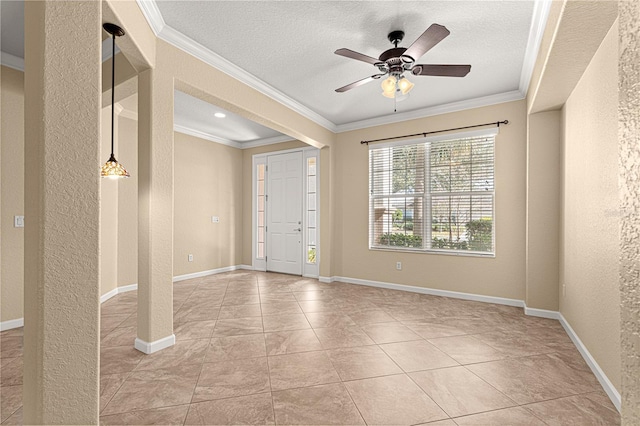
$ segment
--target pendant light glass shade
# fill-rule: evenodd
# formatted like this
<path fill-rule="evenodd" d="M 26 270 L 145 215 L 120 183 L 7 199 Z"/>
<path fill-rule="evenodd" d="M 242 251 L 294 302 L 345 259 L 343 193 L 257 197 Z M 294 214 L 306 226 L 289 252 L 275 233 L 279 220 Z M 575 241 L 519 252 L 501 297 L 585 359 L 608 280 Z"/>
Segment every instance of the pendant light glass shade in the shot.
<path fill-rule="evenodd" d="M 402 77 L 398 82 L 398 87 L 402 93 L 404 95 L 408 94 L 411 91 L 414 86 L 414 84 L 404 77 Z"/>
<path fill-rule="evenodd" d="M 101 167 L 101 177 L 114 179 L 131 177 L 122 164 L 118 163 L 114 155 L 114 116 L 115 82 L 115 40 L 116 36 L 122 36 L 125 34 L 124 30 L 115 24 L 105 23 L 103 26 L 104 30 L 112 35 L 112 67 L 111 106 L 111 154 L 109 160 Z"/>
<path fill-rule="evenodd" d="M 124 167 L 124 166 L 119 163 L 112 154 L 108 161 L 102 166 L 101 171 L 101 177 L 114 179 L 121 178 L 127 178 L 131 176 Z"/>
<path fill-rule="evenodd" d="M 381 84 L 381 86 L 383 90 L 383 96 L 391 98 L 393 98 L 395 93 L 397 80 L 395 76 L 389 76 L 388 78 L 384 80 Z"/>

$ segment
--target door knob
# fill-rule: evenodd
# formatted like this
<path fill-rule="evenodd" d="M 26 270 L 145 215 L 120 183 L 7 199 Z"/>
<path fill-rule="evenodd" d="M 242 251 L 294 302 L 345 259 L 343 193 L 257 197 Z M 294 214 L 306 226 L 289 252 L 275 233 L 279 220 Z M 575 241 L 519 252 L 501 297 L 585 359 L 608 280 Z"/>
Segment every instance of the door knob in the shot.
<path fill-rule="evenodd" d="M 297 228 L 295 229 L 293 230 L 295 231 L 301 231 L 301 228 Z"/>

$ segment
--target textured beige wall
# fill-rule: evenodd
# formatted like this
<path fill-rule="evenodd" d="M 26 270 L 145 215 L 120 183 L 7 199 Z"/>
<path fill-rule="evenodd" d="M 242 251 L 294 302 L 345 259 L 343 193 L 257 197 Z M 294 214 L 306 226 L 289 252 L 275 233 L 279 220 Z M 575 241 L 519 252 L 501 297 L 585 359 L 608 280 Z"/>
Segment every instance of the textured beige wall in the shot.
<path fill-rule="evenodd" d="M 554 39 L 559 23 L 560 23 L 566 0 L 551 2 L 546 24 L 542 37 L 534 66 L 527 93 L 527 112 L 531 109 L 538 87 L 541 82 L 541 78 L 546 64 L 546 61 L 553 46 Z"/>
<path fill-rule="evenodd" d="M 0 232 L 0 239 L 2 256 L 1 260 L 0 307 L 0 322 L 21 318 L 23 314 L 24 228 L 14 228 L 14 215 L 24 215 L 24 108 L 23 73 L 3 66 L 1 72 L 1 152 L 0 156 L 2 163 L 0 168 L 1 172 L 0 184 L 1 206 L 0 216 L 2 220 Z"/>
<path fill-rule="evenodd" d="M 137 328 L 138 338 L 144 342 L 150 343 L 173 335 L 173 277 L 174 157 L 173 112 L 174 81 L 170 74 L 154 69 L 150 69 L 140 73 L 138 77 L 138 251 L 138 295 Z"/>
<path fill-rule="evenodd" d="M 126 0 L 102 0 L 102 6 L 103 22 L 110 22 L 119 25 L 127 31 L 126 37 L 118 38 L 117 44 L 120 49 L 134 69 L 140 72 L 144 70 L 155 66 L 156 48 L 156 38 L 151 28 L 136 1 Z"/>
<path fill-rule="evenodd" d="M 137 221 L 138 203 L 138 190 L 137 185 L 138 179 L 137 148 L 137 121 L 120 115 L 118 121 L 117 160 L 125 166 L 131 177 L 125 180 L 120 180 L 118 190 L 118 222 L 117 235 L 118 239 L 117 256 L 117 286 L 124 286 L 137 283 L 138 252 L 138 225 Z"/>
<path fill-rule="evenodd" d="M 97 424 L 99 411 L 100 265 L 100 178 L 99 174 L 101 134 L 101 3 L 92 1 L 59 1 L 31 2 L 25 2 L 25 217 L 25 299 L 23 409 L 25 424 Z"/>
<path fill-rule="evenodd" d="M 243 183 L 242 150 L 176 132 L 174 138 L 175 142 L 174 211 L 174 276 L 237 265 L 241 263 L 243 222 L 242 207 L 242 191 Z M 219 216 L 220 223 L 212 223 L 212 216 Z M 188 254 L 193 254 L 193 262 L 188 262 Z"/>
<path fill-rule="evenodd" d="M 538 112 L 556 109 L 560 109 L 575 87 L 588 64 L 598 48 L 602 40 L 617 17 L 617 6 L 615 1 L 564 1 L 561 17 L 553 37 L 553 45 L 545 59 L 544 66 L 540 79 L 530 86 L 534 91 L 528 94 L 530 112 Z"/>
<path fill-rule="evenodd" d="M 342 259 L 333 269 L 333 275 L 509 298 L 523 300 L 525 291 L 525 193 L 526 141 L 526 102 L 522 100 L 503 104 L 338 134 L 336 147 L 335 200 L 334 259 Z M 509 119 L 509 125 L 501 127 L 495 147 L 496 211 L 496 258 L 489 258 L 368 250 L 368 148 L 359 142 L 363 140 L 451 128 Z M 402 272 L 395 269 L 396 261 L 403 261 Z"/>
<path fill-rule="evenodd" d="M 554 311 L 558 311 L 559 253 L 561 154 L 561 112 L 557 110 L 532 114 L 528 116 L 527 165 L 527 217 L 526 230 L 527 234 L 526 293 L 525 300 L 527 307 Z"/>
<path fill-rule="evenodd" d="M 618 279 L 620 248 L 618 201 L 617 111 L 618 100 L 617 91 L 617 23 L 605 38 L 563 109 L 564 126 L 562 244 L 562 261 L 560 295 L 560 310 L 615 387 L 620 390 L 620 317 Z"/>
<path fill-rule="evenodd" d="M 101 193 L 100 224 L 100 251 L 101 295 L 105 294 L 117 287 L 118 255 L 118 187 L 121 181 L 110 179 L 100 179 Z M 102 137 L 100 157 L 102 165 L 109 158 L 111 151 L 111 106 L 101 110 L 102 125 L 101 132 Z M 115 150 L 116 158 L 119 159 L 117 146 L 118 134 L 118 110 L 116 106 L 115 127 Z"/>
<path fill-rule="evenodd" d="M 640 37 L 640 3 L 636 1 L 619 1 L 619 8 L 619 104 L 619 178 L 620 186 L 621 238 L 620 242 L 621 256 L 620 278 L 622 335 L 622 383 L 621 387 L 622 399 L 622 423 L 629 426 L 640 424 L 640 346 L 640 181 L 638 174 L 640 167 L 640 93 L 638 89 L 640 85 Z"/>
<path fill-rule="evenodd" d="M 115 71 L 116 79 L 115 83 L 116 87 L 126 81 L 127 81 L 136 75 L 136 71 L 121 52 L 116 55 L 116 69 Z M 102 63 L 102 73 L 103 77 L 102 84 L 102 91 L 105 92 L 110 91 L 112 82 L 111 79 L 111 66 L 112 59 L 110 58 Z M 122 39 L 117 39 L 116 43 L 117 47 L 121 42 Z M 109 96 L 106 100 L 109 104 L 111 100 Z"/>
<path fill-rule="evenodd" d="M 242 194 L 242 230 L 242 264 L 247 265 L 252 265 L 252 159 L 253 155 L 284 150 L 290 149 L 307 147 L 308 145 L 299 141 L 291 141 L 281 143 L 242 150 L 242 184 L 241 188 Z"/>

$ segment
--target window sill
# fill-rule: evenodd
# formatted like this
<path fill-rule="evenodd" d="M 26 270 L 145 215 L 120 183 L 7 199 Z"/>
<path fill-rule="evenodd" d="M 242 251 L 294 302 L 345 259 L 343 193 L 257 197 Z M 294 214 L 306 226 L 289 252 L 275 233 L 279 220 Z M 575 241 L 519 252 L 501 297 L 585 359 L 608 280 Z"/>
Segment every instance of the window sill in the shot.
<path fill-rule="evenodd" d="M 423 249 L 400 248 L 374 247 L 369 247 L 370 252 L 371 251 L 392 252 L 397 253 L 405 253 L 428 254 L 444 255 L 449 256 L 470 257 L 491 258 L 495 258 L 495 252 L 489 253 L 485 252 L 463 251 L 446 250 L 432 249 L 427 250 Z"/>

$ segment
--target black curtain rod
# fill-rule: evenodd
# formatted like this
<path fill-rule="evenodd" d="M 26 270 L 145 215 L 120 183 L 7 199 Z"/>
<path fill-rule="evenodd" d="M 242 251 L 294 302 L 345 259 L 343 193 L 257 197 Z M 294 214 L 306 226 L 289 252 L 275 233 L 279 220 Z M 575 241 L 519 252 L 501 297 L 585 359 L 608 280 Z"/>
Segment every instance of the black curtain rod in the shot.
<path fill-rule="evenodd" d="M 479 127 L 494 125 L 498 127 L 502 124 L 509 124 L 508 120 L 501 121 L 481 124 L 462 127 L 433 131 L 394 137 L 384 138 L 372 140 L 365 141 L 361 141 L 361 144 L 365 144 L 367 145 L 370 143 L 384 141 L 400 139 L 411 137 L 420 136 L 426 137 L 427 135 L 432 134 L 446 132 L 456 130 L 460 130 Z"/>

